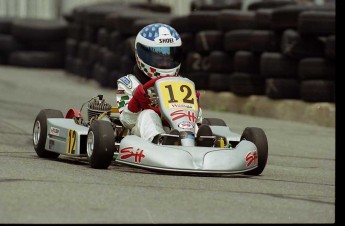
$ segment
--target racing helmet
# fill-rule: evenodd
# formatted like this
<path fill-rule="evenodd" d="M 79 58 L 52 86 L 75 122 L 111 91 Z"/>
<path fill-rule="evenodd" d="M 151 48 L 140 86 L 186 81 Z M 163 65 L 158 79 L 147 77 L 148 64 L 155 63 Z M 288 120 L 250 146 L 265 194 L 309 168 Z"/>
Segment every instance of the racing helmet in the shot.
<path fill-rule="evenodd" d="M 155 23 L 146 26 L 140 30 L 136 37 L 135 42 L 135 54 L 136 62 L 140 70 L 151 79 L 162 76 L 177 76 L 181 65 L 182 57 L 182 42 L 180 36 L 175 29 L 170 26 L 166 24 L 160 23 Z"/>

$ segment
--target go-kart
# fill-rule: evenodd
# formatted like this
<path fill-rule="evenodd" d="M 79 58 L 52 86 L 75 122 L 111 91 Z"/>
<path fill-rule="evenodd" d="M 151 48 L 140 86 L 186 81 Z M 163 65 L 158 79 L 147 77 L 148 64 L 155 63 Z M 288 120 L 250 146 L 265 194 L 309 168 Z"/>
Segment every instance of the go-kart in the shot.
<path fill-rule="evenodd" d="M 180 142 L 176 145 L 166 145 L 161 142 L 153 143 L 131 134 L 131 130 L 124 127 L 119 118 L 118 107 L 112 106 L 106 102 L 101 94 L 84 103 L 80 109 L 70 109 L 64 116 L 60 110 L 50 109 L 44 109 L 40 111 L 35 120 L 33 128 L 33 145 L 38 156 L 44 158 L 57 158 L 60 154 L 77 157 L 87 157 L 90 168 L 105 169 L 114 161 L 123 164 L 150 170 L 161 171 L 216 174 L 233 174 L 260 175 L 266 166 L 268 155 L 268 143 L 265 133 L 261 128 L 253 127 L 248 127 L 240 134 L 233 132 L 221 118 L 204 118 L 201 123 L 209 125 L 212 131 L 212 136 L 200 136 L 201 139 L 209 140 L 209 146 L 197 146 L 195 139 L 199 126 L 197 122 L 199 105 L 197 99 L 194 82 L 187 78 L 179 77 L 159 77 L 144 84 L 144 91 L 150 90 L 155 94 L 152 101 L 159 104 L 158 112 L 167 123 L 168 129 L 175 129 L 179 130 L 179 135 L 161 134 L 161 139 L 165 136 L 175 136 Z M 87 103 L 87 120 L 81 114 L 82 108 Z"/>

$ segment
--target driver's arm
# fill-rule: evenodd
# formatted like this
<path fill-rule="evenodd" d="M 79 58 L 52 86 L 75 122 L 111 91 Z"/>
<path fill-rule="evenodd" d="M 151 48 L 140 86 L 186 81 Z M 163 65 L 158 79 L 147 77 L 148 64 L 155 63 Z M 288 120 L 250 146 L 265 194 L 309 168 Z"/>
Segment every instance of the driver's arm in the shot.
<path fill-rule="evenodd" d="M 134 76 L 126 75 L 128 76 L 124 76 L 117 80 L 117 90 L 116 99 L 119 110 L 120 116 L 120 120 L 125 127 L 129 129 L 132 129 L 136 123 L 139 112 L 136 113 L 131 111 L 128 108 L 128 104 L 132 97 L 133 98 L 132 94 L 134 89 L 139 85 L 139 83 L 135 78 Z"/>

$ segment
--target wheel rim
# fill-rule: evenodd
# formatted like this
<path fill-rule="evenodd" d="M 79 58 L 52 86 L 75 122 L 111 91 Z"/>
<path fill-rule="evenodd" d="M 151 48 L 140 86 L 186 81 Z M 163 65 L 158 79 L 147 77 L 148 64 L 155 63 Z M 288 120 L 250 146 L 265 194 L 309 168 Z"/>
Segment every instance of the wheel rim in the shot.
<path fill-rule="evenodd" d="M 91 130 L 88 134 L 87 141 L 87 153 L 89 157 L 91 157 L 94 149 L 94 134 Z"/>
<path fill-rule="evenodd" d="M 38 121 L 36 121 L 34 127 L 33 135 L 33 139 L 34 145 L 38 145 L 39 140 L 40 136 L 41 130 L 40 122 Z"/>

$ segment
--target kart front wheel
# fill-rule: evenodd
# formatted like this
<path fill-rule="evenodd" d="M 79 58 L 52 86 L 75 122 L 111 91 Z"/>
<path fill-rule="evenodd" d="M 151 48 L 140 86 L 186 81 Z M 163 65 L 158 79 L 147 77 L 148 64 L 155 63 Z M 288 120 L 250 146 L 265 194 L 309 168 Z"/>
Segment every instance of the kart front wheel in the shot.
<path fill-rule="evenodd" d="M 52 109 L 44 109 L 40 111 L 35 120 L 33 128 L 33 142 L 34 148 L 38 156 L 42 158 L 49 158 L 53 159 L 57 158 L 60 154 L 58 153 L 52 152 L 45 149 L 45 145 L 47 137 L 47 119 L 50 118 L 62 118 L 64 117 L 61 111 Z"/>
<path fill-rule="evenodd" d="M 268 157 L 268 145 L 267 138 L 264 131 L 260 128 L 252 127 L 247 127 L 243 132 L 241 138 L 241 140 L 245 140 L 253 142 L 256 146 L 257 147 L 258 159 L 258 164 L 257 168 L 254 169 L 246 172 L 243 174 L 252 175 L 256 175 L 254 176 L 260 175 L 263 171 L 266 165 Z"/>
<path fill-rule="evenodd" d="M 107 169 L 113 159 L 115 148 L 115 140 L 114 131 L 112 126 L 109 122 L 100 120 L 101 121 L 95 120 L 91 125 L 88 132 L 87 141 L 87 157 L 91 168 L 102 169 Z"/>

